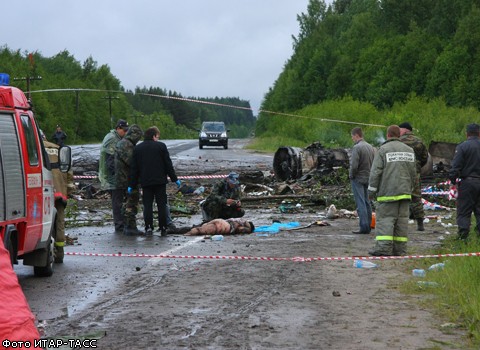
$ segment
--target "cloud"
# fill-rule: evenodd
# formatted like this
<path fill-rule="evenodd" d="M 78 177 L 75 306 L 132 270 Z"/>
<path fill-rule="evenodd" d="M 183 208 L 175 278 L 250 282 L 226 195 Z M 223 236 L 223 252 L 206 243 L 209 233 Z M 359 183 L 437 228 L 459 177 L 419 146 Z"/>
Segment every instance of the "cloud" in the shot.
<path fill-rule="evenodd" d="M 298 35 L 297 15 L 307 10 L 308 0 L 185 0 L 181 1 L 147 0 L 128 1 L 124 0 L 85 0 L 76 2 L 60 0 L 16 0 L 8 16 L 3 17 L 4 28 L 13 28 L 3 33 L 1 44 L 6 45 L 11 49 L 31 52 L 38 51 L 43 55 L 49 57 L 67 49 L 80 63 L 90 56 L 100 65 L 107 64 L 125 88 L 133 90 L 137 86 L 153 86 L 175 91 L 185 96 L 203 97 L 228 96 L 249 100 L 255 110 L 259 108 L 263 96 L 273 84 L 292 54 L 292 35 Z"/>

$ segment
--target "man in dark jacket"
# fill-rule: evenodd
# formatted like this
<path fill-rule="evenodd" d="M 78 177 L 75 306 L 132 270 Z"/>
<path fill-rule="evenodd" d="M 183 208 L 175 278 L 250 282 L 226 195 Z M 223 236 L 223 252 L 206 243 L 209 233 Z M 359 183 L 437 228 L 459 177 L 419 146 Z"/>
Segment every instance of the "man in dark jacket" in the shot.
<path fill-rule="evenodd" d="M 428 160 L 428 152 L 427 148 L 421 139 L 413 134 L 411 123 L 405 122 L 399 125 L 400 131 L 400 141 L 411 147 L 414 151 L 415 154 L 417 174 L 412 193 L 412 199 L 410 205 L 411 216 L 417 221 L 417 231 L 424 231 L 424 219 L 425 215 L 421 195 L 421 170 Z"/>
<path fill-rule="evenodd" d="M 166 219 L 166 210 L 167 200 L 166 185 L 168 182 L 167 175 L 180 189 L 181 184 L 176 175 L 173 166 L 167 147 L 163 142 L 159 142 L 160 132 L 156 125 L 146 130 L 144 136 L 144 141 L 136 146 L 133 152 L 133 157 L 131 166 L 128 193 L 131 193 L 139 182 L 143 191 L 142 197 L 144 209 L 145 235 L 153 235 L 153 201 L 155 200 L 157 204 L 159 227 L 162 236 L 166 236 L 166 230 L 167 226 Z"/>
<path fill-rule="evenodd" d="M 66 133 L 62 130 L 60 125 L 57 125 L 56 128 L 56 132 L 53 134 L 52 139 L 55 143 L 56 144 L 60 146 L 64 146 L 64 143 L 67 137 Z"/>
<path fill-rule="evenodd" d="M 136 217 L 139 200 L 139 191 L 138 186 L 132 189 L 131 193 L 127 193 L 128 183 L 128 178 L 130 171 L 130 166 L 132 161 L 134 148 L 141 138 L 142 136 L 142 129 L 137 125 L 135 124 L 130 126 L 124 138 L 119 141 L 116 146 L 114 155 L 115 167 L 115 180 L 117 189 L 124 191 L 124 199 L 122 207 L 122 214 L 124 218 L 124 235 L 136 235 L 141 234 L 136 225 Z"/>
<path fill-rule="evenodd" d="M 459 179 L 458 183 L 457 212 L 458 238 L 465 241 L 469 235 L 472 211 L 476 218 L 476 231 L 478 236 L 480 233 L 480 137 L 480 126 L 477 124 L 469 124 L 466 129 L 467 140 L 457 146 L 449 174 L 452 185 L 457 184 L 457 179 Z"/>

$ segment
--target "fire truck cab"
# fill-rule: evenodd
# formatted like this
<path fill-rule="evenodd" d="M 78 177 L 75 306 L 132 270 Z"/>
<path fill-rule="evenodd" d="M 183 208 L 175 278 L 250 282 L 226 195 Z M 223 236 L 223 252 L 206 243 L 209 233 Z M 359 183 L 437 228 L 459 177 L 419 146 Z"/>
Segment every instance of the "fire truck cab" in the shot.
<path fill-rule="evenodd" d="M 17 264 L 19 259 L 23 259 L 23 264 L 33 266 L 35 276 L 51 276 L 53 272 L 54 250 L 54 242 L 56 234 L 53 179 L 51 169 L 54 167 L 66 173 L 71 167 L 71 150 L 69 146 L 60 147 L 58 164 L 51 164 L 43 144 L 38 124 L 33 113 L 31 104 L 21 90 L 15 87 L 8 86 L 9 78 L 7 74 L 0 73 L 0 237 L 10 254 L 12 264 Z"/>

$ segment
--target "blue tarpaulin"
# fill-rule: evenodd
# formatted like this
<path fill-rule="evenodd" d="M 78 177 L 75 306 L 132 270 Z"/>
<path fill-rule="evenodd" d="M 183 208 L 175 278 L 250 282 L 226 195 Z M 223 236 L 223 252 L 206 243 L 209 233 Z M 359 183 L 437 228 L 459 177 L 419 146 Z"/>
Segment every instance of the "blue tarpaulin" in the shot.
<path fill-rule="evenodd" d="M 282 229 L 289 229 L 298 227 L 301 224 L 298 222 L 291 222 L 287 223 L 274 223 L 270 225 L 255 227 L 254 233 L 259 233 L 263 232 L 268 233 L 277 233 Z"/>

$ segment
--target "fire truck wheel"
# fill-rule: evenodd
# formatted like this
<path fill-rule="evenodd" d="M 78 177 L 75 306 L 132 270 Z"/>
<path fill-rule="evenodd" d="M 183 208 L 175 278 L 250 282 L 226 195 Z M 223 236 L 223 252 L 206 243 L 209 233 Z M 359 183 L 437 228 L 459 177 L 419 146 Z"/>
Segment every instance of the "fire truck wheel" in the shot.
<path fill-rule="evenodd" d="M 47 247 L 47 257 L 46 266 L 34 266 L 34 275 L 38 277 L 48 277 L 52 276 L 53 272 L 54 252 L 54 240 L 51 236 L 50 239 L 50 243 Z"/>

